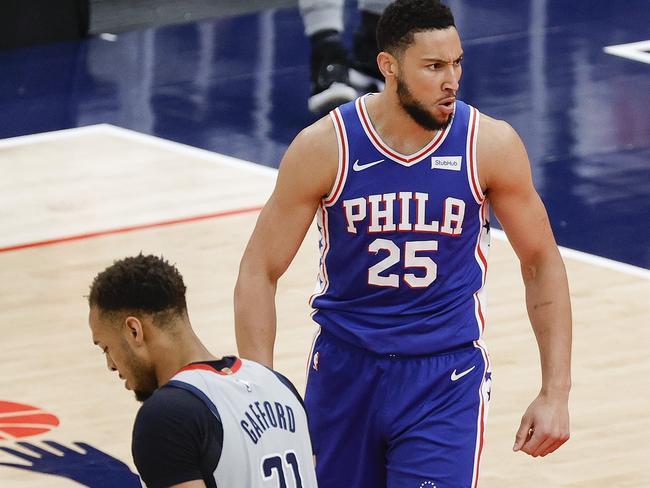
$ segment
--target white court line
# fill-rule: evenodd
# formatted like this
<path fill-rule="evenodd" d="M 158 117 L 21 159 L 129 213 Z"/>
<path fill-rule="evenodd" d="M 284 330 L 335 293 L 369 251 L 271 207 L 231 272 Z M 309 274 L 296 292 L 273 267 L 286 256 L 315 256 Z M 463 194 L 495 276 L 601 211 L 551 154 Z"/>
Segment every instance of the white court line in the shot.
<path fill-rule="evenodd" d="M 136 141 L 159 146 L 163 148 L 201 158 L 209 161 L 216 162 L 240 169 L 243 168 L 261 174 L 268 176 L 277 176 L 277 169 L 269 167 L 256 163 L 195 147 L 173 141 L 108 124 L 102 124 L 95 126 L 102 132 L 119 136 Z"/>
<path fill-rule="evenodd" d="M 46 142 L 63 139 L 70 137 L 76 136 L 80 134 L 97 132 L 104 124 L 95 125 L 79 127 L 48 132 L 25 135 L 2 139 L 0 139 L 0 148 L 18 146 L 36 143 L 39 142 Z"/>
<path fill-rule="evenodd" d="M 108 124 L 97 124 L 88 126 L 14 137 L 0 140 L 0 148 L 17 146 L 42 142 L 47 142 L 76 136 L 82 134 L 105 134 L 117 136 L 143 143 L 154 145 L 176 152 L 184 153 L 201 159 L 226 165 L 232 167 L 249 170 L 256 173 L 276 177 L 277 169 L 252 162 L 169 140 Z"/>
<path fill-rule="evenodd" d="M 650 52 L 646 52 L 650 50 L 650 40 L 642 41 L 624 44 L 606 46 L 602 49 L 605 53 L 649 64 L 650 64 Z"/>
<path fill-rule="evenodd" d="M 252 162 L 172 141 L 155 136 L 141 133 L 109 124 L 99 124 L 89 126 L 22 136 L 0 140 L 0 147 L 55 140 L 83 133 L 103 133 L 116 135 L 147 143 L 190 155 L 200 157 L 205 160 L 247 170 L 267 176 L 277 176 L 278 170 Z M 563 257 L 609 269 L 650 280 L 650 270 L 583 252 L 559 246 L 560 252 Z M 508 240 L 504 232 L 494 228 L 491 232 L 496 239 L 504 241 Z M 649 43 L 650 48 L 650 41 L 643 41 Z"/>

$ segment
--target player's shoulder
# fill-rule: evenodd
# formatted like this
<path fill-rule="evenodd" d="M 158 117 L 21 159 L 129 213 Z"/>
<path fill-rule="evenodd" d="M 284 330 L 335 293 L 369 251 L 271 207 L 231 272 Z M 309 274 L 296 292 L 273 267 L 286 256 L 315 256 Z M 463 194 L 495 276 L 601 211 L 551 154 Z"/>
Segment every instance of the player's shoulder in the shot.
<path fill-rule="evenodd" d="M 506 163 L 513 161 L 518 161 L 523 156 L 525 156 L 525 150 L 521 139 L 517 132 L 508 122 L 494 118 L 484 114 L 481 115 L 478 138 L 477 149 L 479 165 L 483 167 L 487 165 L 501 167 Z"/>
<path fill-rule="evenodd" d="M 202 401 L 189 391 L 167 385 L 158 388 L 143 404 L 137 414 L 132 433 L 132 455 L 139 472 L 148 486 L 169 486 L 196 479 L 200 479 L 203 472 L 213 472 L 219 462 L 223 441 L 223 427 L 219 419 L 212 415 Z M 207 469 L 201 469 L 206 462 Z"/>
<path fill-rule="evenodd" d="M 178 388 L 168 385 L 164 385 L 155 391 L 153 395 L 143 403 L 136 416 L 133 428 L 132 438 L 134 451 L 140 452 L 150 448 L 151 444 L 167 445 L 175 439 L 186 444 L 194 444 L 197 439 L 209 438 L 220 435 L 222 428 L 220 419 L 212 414 L 207 405 L 193 393 L 182 388 Z"/>
<path fill-rule="evenodd" d="M 313 157 L 316 156 L 319 158 L 326 157 L 337 159 L 338 149 L 336 131 L 330 116 L 326 115 L 310 125 L 301 130 L 291 143 L 290 150 Z"/>
<path fill-rule="evenodd" d="M 172 387 L 171 385 L 167 384 L 157 389 L 142 405 L 141 410 L 150 411 L 157 411 L 158 409 L 167 407 L 172 408 L 179 408 L 193 402 L 194 395 L 184 389 Z"/>
<path fill-rule="evenodd" d="M 480 123 L 479 140 L 486 148 L 495 149 L 506 147 L 519 139 L 517 132 L 507 121 L 491 117 L 485 114 L 481 113 Z"/>
<path fill-rule="evenodd" d="M 280 175 L 278 181 L 278 187 L 292 194 L 308 195 L 310 199 L 320 199 L 330 191 L 335 181 L 339 164 L 339 151 L 337 137 L 330 116 L 325 116 L 301 131 L 294 139 L 285 154 L 280 165 Z"/>
<path fill-rule="evenodd" d="M 136 416 L 135 424 L 135 428 L 150 429 L 155 429 L 163 425 L 167 425 L 181 422 L 185 419 L 207 416 L 209 412 L 201 400 L 195 395 L 184 389 L 165 385 L 154 392 L 152 396 L 145 401 L 140 408 Z"/>
<path fill-rule="evenodd" d="M 484 191 L 493 187 L 497 181 L 508 179 L 515 175 L 523 174 L 529 170 L 530 163 L 523 143 L 517 131 L 506 121 L 481 114 L 477 146 L 477 157 L 479 169 L 479 177 Z"/>

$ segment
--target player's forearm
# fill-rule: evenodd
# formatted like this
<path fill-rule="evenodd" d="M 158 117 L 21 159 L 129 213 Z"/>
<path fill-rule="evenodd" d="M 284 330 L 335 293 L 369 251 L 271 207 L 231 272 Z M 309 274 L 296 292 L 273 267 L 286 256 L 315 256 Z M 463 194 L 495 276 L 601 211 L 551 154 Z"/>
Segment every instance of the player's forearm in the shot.
<path fill-rule="evenodd" d="M 253 360 L 271 368 L 273 364 L 273 352 L 276 330 L 276 320 L 275 299 L 276 283 L 240 271 L 234 295 L 235 328 L 238 351 L 240 357 Z"/>
<path fill-rule="evenodd" d="M 560 396 L 568 395 L 571 385 L 571 347 L 572 337 L 571 310 L 566 272 L 561 258 L 556 250 L 534 264 L 522 264 L 522 273 L 526 287 L 526 302 L 528 313 L 539 346 L 542 374 L 542 393 L 549 395 Z"/>

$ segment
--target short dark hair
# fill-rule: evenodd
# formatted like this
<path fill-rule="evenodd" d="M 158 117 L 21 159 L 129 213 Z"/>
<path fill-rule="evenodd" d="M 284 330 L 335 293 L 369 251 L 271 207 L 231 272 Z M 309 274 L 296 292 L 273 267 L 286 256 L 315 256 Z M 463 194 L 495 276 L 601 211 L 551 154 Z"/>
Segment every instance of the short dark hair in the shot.
<path fill-rule="evenodd" d="M 436 0 L 397 0 L 388 6 L 384 11 L 378 23 L 377 30 L 377 44 L 380 51 L 385 51 L 397 55 L 413 43 L 415 33 L 430 30 L 440 30 L 455 26 L 453 15 L 450 8 Z"/>
<path fill-rule="evenodd" d="M 182 276 L 176 267 L 163 258 L 152 255 L 145 255 L 141 253 L 134 257 L 127 257 L 116 261 L 95 277 L 91 285 L 88 299 L 90 307 L 96 307 L 102 312 L 136 311 L 153 314 L 163 312 L 168 313 L 185 314 L 187 310 L 185 296 L 186 288 Z"/>

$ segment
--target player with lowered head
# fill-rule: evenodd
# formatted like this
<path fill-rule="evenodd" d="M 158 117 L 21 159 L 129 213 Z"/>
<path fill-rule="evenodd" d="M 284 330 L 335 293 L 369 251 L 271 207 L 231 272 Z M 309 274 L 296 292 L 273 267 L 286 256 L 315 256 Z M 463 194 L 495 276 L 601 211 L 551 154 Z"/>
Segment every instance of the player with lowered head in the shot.
<path fill-rule="evenodd" d="M 162 258 L 139 255 L 117 261 L 95 277 L 89 295 L 90 314 L 89 318 L 93 342 L 103 350 L 109 370 L 116 371 L 143 404 L 136 417 L 133 433 L 132 452 L 139 474 L 148 487 L 200 488 L 205 487 L 276 488 L 288 486 L 316 487 L 311 446 L 304 407 L 295 387 L 282 375 L 252 361 L 231 356 L 216 358 L 208 351 L 195 334 L 190 323 L 185 300 L 185 285 L 179 271 Z"/>

